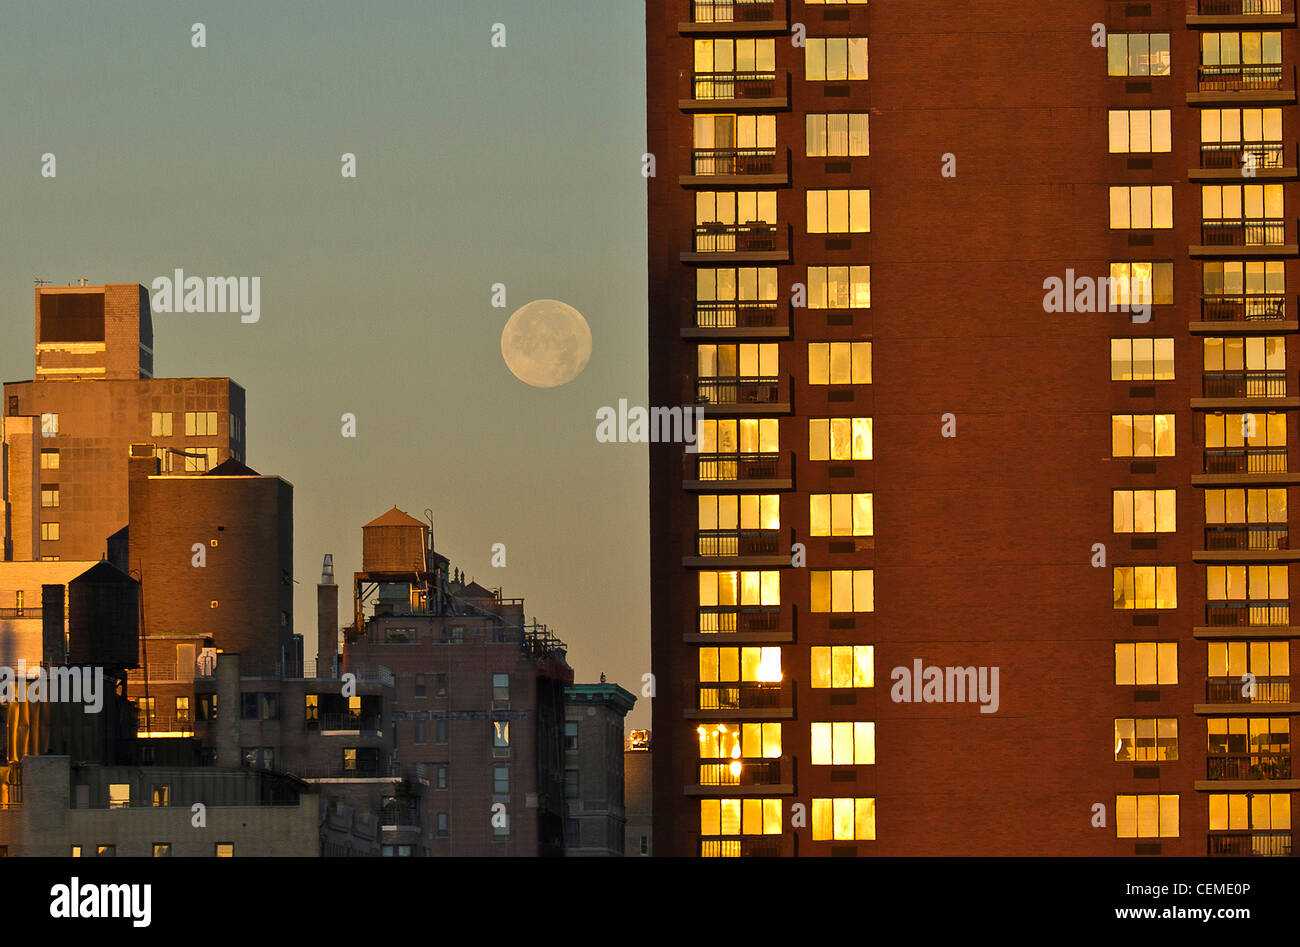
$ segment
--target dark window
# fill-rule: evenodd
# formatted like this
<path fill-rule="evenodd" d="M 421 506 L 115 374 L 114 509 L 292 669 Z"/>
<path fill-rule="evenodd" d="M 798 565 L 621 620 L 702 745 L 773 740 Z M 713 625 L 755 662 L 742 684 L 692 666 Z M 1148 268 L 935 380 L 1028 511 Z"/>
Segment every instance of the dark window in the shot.
<path fill-rule="evenodd" d="M 564 745 L 566 750 L 576 750 L 578 747 L 578 729 L 579 725 L 577 721 L 566 721 L 565 726 Z"/>
<path fill-rule="evenodd" d="M 255 693 L 243 693 L 241 696 L 241 719 L 250 720 L 258 720 L 259 694 Z"/>
<path fill-rule="evenodd" d="M 437 812 L 437 837 L 442 838 L 448 837 L 449 833 L 449 817 L 447 812 Z"/>
<path fill-rule="evenodd" d="M 201 694 L 197 696 L 198 706 L 198 719 L 202 721 L 215 721 L 217 718 L 217 703 L 218 695 L 214 694 Z"/>
<path fill-rule="evenodd" d="M 444 698 L 448 696 L 448 674 L 444 673 L 435 674 L 435 697 Z"/>
<path fill-rule="evenodd" d="M 261 704 L 261 719 L 268 720 L 275 720 L 279 719 L 279 693 L 265 693 L 261 695 L 262 699 Z"/>
<path fill-rule="evenodd" d="M 414 697 L 419 698 L 426 697 L 427 691 L 426 678 L 424 674 L 418 673 L 414 675 Z"/>

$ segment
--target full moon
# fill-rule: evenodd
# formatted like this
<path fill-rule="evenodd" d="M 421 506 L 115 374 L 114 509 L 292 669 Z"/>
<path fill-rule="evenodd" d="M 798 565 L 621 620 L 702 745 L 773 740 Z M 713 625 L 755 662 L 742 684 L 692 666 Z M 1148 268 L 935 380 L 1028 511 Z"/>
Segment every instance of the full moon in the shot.
<path fill-rule="evenodd" d="M 592 351 L 592 337 L 590 329 L 582 314 L 572 307 L 555 300 L 546 299 L 530 302 L 515 311 L 505 325 L 501 338 L 501 352 L 507 367 L 520 380 L 533 387 L 550 388 L 566 384 L 578 376 L 586 366 Z"/>

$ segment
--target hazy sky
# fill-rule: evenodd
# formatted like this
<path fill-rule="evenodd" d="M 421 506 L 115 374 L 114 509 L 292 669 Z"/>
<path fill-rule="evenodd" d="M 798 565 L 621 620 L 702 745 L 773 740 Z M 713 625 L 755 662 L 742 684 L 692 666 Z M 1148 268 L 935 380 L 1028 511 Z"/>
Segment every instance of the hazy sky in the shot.
<path fill-rule="evenodd" d="M 596 681 L 601 671 L 638 696 L 649 665 L 646 445 L 597 444 L 595 413 L 599 406 L 645 402 L 646 362 L 643 6 L 639 0 L 435 0 L 365 3 L 345 0 L 73 3 L 0 1 L 0 204 L 5 210 L 0 239 L 0 379 L 32 378 L 32 280 L 149 283 L 179 267 L 190 275 L 261 276 L 261 321 L 244 325 L 237 314 L 155 314 L 155 372 L 161 376 L 230 376 L 248 391 L 248 464 L 295 486 L 296 630 L 312 641 L 321 555 L 333 552 L 346 615 L 353 571 L 360 567 L 361 525 L 395 504 L 416 516 L 434 509 L 437 549 L 481 583 L 526 598 L 526 610 L 565 639 L 578 681 Z M 531 388 L 511 376 L 500 355 L 500 331 L 513 310 L 539 297 L 558 299 L 582 311 L 594 335 L 592 359 L 576 381 L 549 391 Z M 357 155 L 357 179 L 342 178 L 340 155 Z M 490 567 L 492 543 L 506 544 L 507 568 Z M 508 308 L 491 308 L 491 286 L 506 284 Z M 57 178 L 40 177 L 41 155 L 56 154 Z M 341 414 L 357 415 L 357 438 L 341 437 Z M 649 702 L 641 699 L 628 721 L 649 726 Z M 206 49 L 190 45 L 195 22 L 206 25 Z M 490 45 L 494 23 L 505 24 L 506 48 Z"/>

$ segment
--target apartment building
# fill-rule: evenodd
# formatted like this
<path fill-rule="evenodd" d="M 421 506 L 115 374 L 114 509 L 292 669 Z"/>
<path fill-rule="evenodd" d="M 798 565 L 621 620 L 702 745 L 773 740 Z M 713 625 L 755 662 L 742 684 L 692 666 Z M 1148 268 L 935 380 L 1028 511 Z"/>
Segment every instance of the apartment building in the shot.
<path fill-rule="evenodd" d="M 699 451 L 659 444 L 650 458 L 656 853 L 672 855 L 1290 855 L 1292 697 L 1289 521 L 1297 408 L 1297 279 L 1296 21 L 1294 0 L 1163 0 L 1083 3 L 910 0 L 672 0 L 647 6 L 648 149 L 658 161 L 648 185 L 651 403 L 703 405 Z"/>

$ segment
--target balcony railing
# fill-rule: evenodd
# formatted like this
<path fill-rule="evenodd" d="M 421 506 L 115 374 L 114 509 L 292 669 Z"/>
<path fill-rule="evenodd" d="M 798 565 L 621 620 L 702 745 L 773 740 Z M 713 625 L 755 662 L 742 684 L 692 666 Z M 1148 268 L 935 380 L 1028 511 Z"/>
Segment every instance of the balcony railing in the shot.
<path fill-rule="evenodd" d="M 1202 143 L 1200 147 L 1200 168 L 1205 169 L 1242 169 L 1246 155 L 1253 155 L 1255 169 L 1279 169 L 1283 167 L 1284 145 L 1279 141 L 1233 142 Z"/>
<path fill-rule="evenodd" d="M 43 615 L 43 611 L 40 606 L 34 607 L 25 607 L 20 607 L 0 608 L 0 620 L 11 619 L 41 619 Z"/>
<path fill-rule="evenodd" d="M 417 826 L 421 825 L 420 816 L 420 810 L 418 806 L 396 808 L 387 808 L 381 811 L 378 823 L 382 826 Z"/>
<path fill-rule="evenodd" d="M 702 481 L 732 481 L 784 479 L 788 476 L 787 469 L 782 461 L 783 455 L 774 452 L 770 453 L 706 453 L 686 456 L 688 464 L 693 462 L 695 469 L 695 479 Z"/>
<path fill-rule="evenodd" d="M 1260 753 L 1250 754 L 1237 754 L 1215 755 L 1207 757 L 1207 779 L 1235 780 L 1256 779 L 1291 779 L 1291 757 L 1289 753 Z"/>
<path fill-rule="evenodd" d="M 1240 678 L 1212 678 L 1206 681 L 1206 701 L 1213 703 L 1290 703 L 1291 690 L 1289 678 L 1275 677 L 1255 678 L 1253 689 L 1253 696 L 1246 696 L 1242 691 L 1248 687 Z"/>
<path fill-rule="evenodd" d="M 763 710 L 789 706 L 790 700 L 788 686 L 782 682 L 743 682 L 723 684 L 698 684 L 698 710 Z"/>
<path fill-rule="evenodd" d="M 698 629 L 700 634 L 715 633 L 736 633 L 773 632 L 779 630 L 780 618 L 780 606 L 705 606 L 698 609 Z"/>
<path fill-rule="evenodd" d="M 782 759 L 757 759 L 743 758 L 738 760 L 732 759 L 701 759 L 698 768 L 698 785 L 708 787 L 749 786 L 765 786 L 776 785 L 790 780 L 783 778 Z"/>
<path fill-rule="evenodd" d="M 1204 452 L 1205 474 L 1282 473 L 1287 471 L 1288 448 L 1284 446 L 1272 447 L 1242 448 L 1206 448 Z"/>
<path fill-rule="evenodd" d="M 1203 396 L 1213 398 L 1272 398 L 1285 397 L 1287 393 L 1287 381 L 1285 371 L 1260 370 L 1255 371 L 1221 372 L 1205 372 L 1203 376 Z"/>
<path fill-rule="evenodd" d="M 738 252 L 767 252 L 777 250 L 778 228 L 775 223 L 752 221 L 744 224 L 727 224 L 715 222 L 697 225 L 694 231 L 693 250 L 697 252 L 731 253 Z"/>
<path fill-rule="evenodd" d="M 1285 243 L 1285 220 L 1277 218 L 1255 219 L 1231 219 L 1205 220 L 1202 223 L 1202 245 L 1207 246 L 1237 247 L 1252 246 L 1279 246 Z"/>
<path fill-rule="evenodd" d="M 1253 600 L 1251 601 L 1220 601 L 1207 603 L 1207 625 L 1213 627 L 1282 626 L 1289 626 L 1289 600 Z"/>
<path fill-rule="evenodd" d="M 381 720 L 378 716 L 343 713 L 327 713 L 320 715 L 317 721 L 307 721 L 308 729 L 318 729 L 310 725 L 317 722 L 321 731 L 361 731 L 378 732 L 381 728 Z"/>
<path fill-rule="evenodd" d="M 1203 295 L 1201 302 L 1201 316 L 1203 321 L 1276 321 L 1286 319 L 1285 298 L 1284 294 L 1243 294 L 1241 295 Z"/>
<path fill-rule="evenodd" d="M 709 377 L 698 379 L 695 386 L 695 403 L 721 405 L 746 404 L 770 404 L 782 401 L 780 379 L 776 377 Z"/>
<path fill-rule="evenodd" d="M 698 73 L 693 76 L 692 86 L 693 98 L 698 101 L 730 100 L 739 99 L 770 99 L 776 97 L 776 72 L 764 72 L 736 72 Z"/>
<path fill-rule="evenodd" d="M 753 175 L 772 174 L 776 172 L 776 148 L 714 148 L 712 149 L 695 149 L 692 153 L 692 174 L 699 176 L 724 175 Z"/>
<path fill-rule="evenodd" d="M 1213 856 L 1290 856 L 1292 852 L 1291 831 L 1256 830 L 1251 831 L 1217 832 L 1208 835 L 1208 855 Z"/>
<path fill-rule="evenodd" d="M 1276 90 L 1281 88 L 1283 68 L 1279 62 L 1272 64 L 1237 64 L 1203 65 L 1198 67 L 1198 87 L 1201 92 Z"/>
<path fill-rule="evenodd" d="M 1287 524 L 1239 524 L 1237 525 L 1207 525 L 1205 529 L 1205 549 L 1215 551 L 1273 551 L 1289 549 L 1289 533 Z"/>
<path fill-rule="evenodd" d="M 779 536 L 779 530 L 751 530 L 700 530 L 697 534 L 697 555 L 701 557 L 728 557 L 766 555 L 777 555 Z"/>
<path fill-rule="evenodd" d="M 1234 16 L 1243 15 L 1281 15 L 1283 11 L 1283 0 L 1198 0 L 1198 13 L 1202 15 Z"/>
<path fill-rule="evenodd" d="M 694 315 L 694 325 L 699 328 L 764 328 L 773 327 L 778 324 L 779 311 L 777 301 L 740 301 L 738 302 L 699 302 L 695 304 Z"/>
<path fill-rule="evenodd" d="M 700 857 L 781 857 L 781 844 L 777 836 L 731 836 L 731 837 L 700 838 Z"/>
<path fill-rule="evenodd" d="M 697 23 L 719 23 L 769 21 L 776 19 L 775 0 L 692 0 L 692 22 Z"/>
<path fill-rule="evenodd" d="M 137 730 L 138 734 L 151 733 L 193 733 L 194 719 L 192 715 L 160 714 L 156 713 L 149 715 L 138 713 L 137 718 Z"/>

